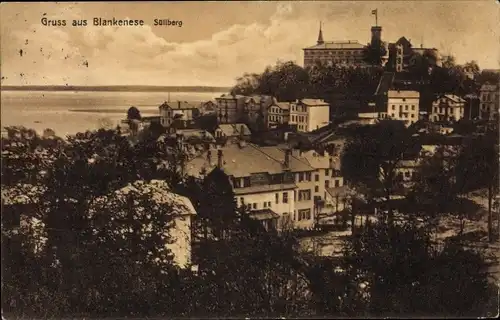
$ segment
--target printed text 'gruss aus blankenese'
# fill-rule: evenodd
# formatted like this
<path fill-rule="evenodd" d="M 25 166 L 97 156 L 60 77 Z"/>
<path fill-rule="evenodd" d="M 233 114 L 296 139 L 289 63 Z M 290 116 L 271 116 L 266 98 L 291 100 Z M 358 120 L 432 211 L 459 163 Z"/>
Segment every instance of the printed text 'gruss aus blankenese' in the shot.
<path fill-rule="evenodd" d="M 90 24 L 87 19 L 74 19 L 70 22 L 64 19 L 50 19 L 43 17 L 41 20 L 41 24 L 45 26 L 77 26 L 87 26 L 91 25 L 96 26 L 143 26 L 146 24 L 144 20 L 140 19 L 115 19 L 117 18 L 106 19 L 97 17 L 92 19 Z M 154 19 L 152 25 L 155 26 L 171 26 L 182 27 L 183 23 L 183 20 L 159 19 Z"/>

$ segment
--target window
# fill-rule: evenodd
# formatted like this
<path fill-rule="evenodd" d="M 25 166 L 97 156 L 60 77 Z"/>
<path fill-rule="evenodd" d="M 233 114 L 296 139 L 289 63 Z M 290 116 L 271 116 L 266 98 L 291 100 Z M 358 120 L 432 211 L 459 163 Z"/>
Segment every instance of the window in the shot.
<path fill-rule="evenodd" d="M 415 109 L 415 105 L 412 105 L 411 108 L 412 111 L 416 110 Z"/>
<path fill-rule="evenodd" d="M 267 208 L 267 202 L 264 202 L 263 204 L 263 208 Z"/>
<path fill-rule="evenodd" d="M 392 105 L 392 110 L 395 110 L 396 108 L 396 106 L 394 105 Z"/>
<path fill-rule="evenodd" d="M 269 207 L 271 207 L 271 202 L 269 200 L 267 203 L 268 208 Z"/>
<path fill-rule="evenodd" d="M 253 203 L 253 209 L 257 209 L 257 203 Z"/>
<path fill-rule="evenodd" d="M 319 186 L 316 185 L 315 188 L 315 192 L 319 192 Z"/>
<path fill-rule="evenodd" d="M 298 211 L 298 219 L 299 221 L 304 220 L 310 220 L 311 218 L 311 210 L 309 209 L 303 209 Z"/>
<path fill-rule="evenodd" d="M 251 210 L 252 209 L 252 205 L 251 204 L 247 204 L 246 207 L 247 210 Z"/>
<path fill-rule="evenodd" d="M 244 202 L 244 198 L 242 197 L 240 197 L 240 202 L 243 206 Z"/>
<path fill-rule="evenodd" d="M 329 188 L 330 184 L 329 186 L 329 182 L 331 181 L 327 180 L 325 182 L 325 188 Z"/>
<path fill-rule="evenodd" d="M 298 199 L 298 201 L 304 201 L 311 200 L 311 190 L 299 190 Z"/>
<path fill-rule="evenodd" d="M 275 195 L 275 203 L 278 204 L 279 202 L 279 195 L 277 192 Z"/>
<path fill-rule="evenodd" d="M 408 171 L 406 171 L 404 175 L 406 176 L 404 177 L 410 177 L 410 172 Z"/>
<path fill-rule="evenodd" d="M 315 180 L 316 182 L 319 181 L 319 175 L 317 174 L 315 174 Z"/>
<path fill-rule="evenodd" d="M 329 169 L 326 169 L 325 172 L 325 176 L 328 176 L 329 174 Z"/>
<path fill-rule="evenodd" d="M 311 174 L 312 173 L 308 172 L 304 175 L 306 175 L 306 179 L 307 181 L 311 181 Z"/>
<path fill-rule="evenodd" d="M 302 182 L 304 179 L 304 173 L 299 173 L 299 182 Z"/>
<path fill-rule="evenodd" d="M 340 181 L 337 179 L 334 180 L 335 186 L 335 187 L 339 187 L 340 185 Z"/>
<path fill-rule="evenodd" d="M 405 105 L 405 110 L 408 110 L 408 105 Z"/>
<path fill-rule="evenodd" d="M 283 192 L 283 203 L 288 203 L 288 194 L 287 192 Z"/>

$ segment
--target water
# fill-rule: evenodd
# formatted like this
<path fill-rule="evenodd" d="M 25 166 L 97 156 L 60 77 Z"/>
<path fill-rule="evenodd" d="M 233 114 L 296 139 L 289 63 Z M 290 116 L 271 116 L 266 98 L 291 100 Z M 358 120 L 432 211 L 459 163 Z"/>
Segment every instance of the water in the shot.
<path fill-rule="evenodd" d="M 144 117 L 158 115 L 158 106 L 168 99 L 168 92 L 61 92 L 39 91 L 1 91 L 1 126 L 22 126 L 33 129 L 41 133 L 47 128 L 51 128 L 60 136 L 97 129 L 106 125 L 116 126 L 120 121 L 126 117 L 126 112 L 130 106 L 136 106 Z M 223 93 L 173 92 L 170 96 L 171 101 L 206 101 L 221 95 Z"/>

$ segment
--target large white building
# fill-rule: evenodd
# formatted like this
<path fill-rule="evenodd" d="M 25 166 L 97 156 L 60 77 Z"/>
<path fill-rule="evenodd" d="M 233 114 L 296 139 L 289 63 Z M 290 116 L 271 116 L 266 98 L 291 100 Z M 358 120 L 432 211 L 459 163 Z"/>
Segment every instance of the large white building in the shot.
<path fill-rule="evenodd" d="M 326 187 L 343 184 L 338 172 L 328 167 L 334 164 L 329 155 L 320 156 L 324 161 L 319 167 L 313 159 L 314 155 L 302 154 L 297 150 L 283 149 L 276 147 L 260 147 L 250 144 L 244 145 L 230 145 L 218 150 L 210 150 L 191 160 L 187 165 L 186 169 L 188 174 L 200 178 L 207 174 L 216 167 L 221 168 L 230 178 L 238 205 L 247 207 L 255 219 L 261 220 L 266 227 L 287 228 L 313 228 L 315 221 L 315 209 L 318 200 L 324 199 Z"/>
<path fill-rule="evenodd" d="M 419 99 L 420 97 L 419 92 L 415 91 L 397 90 L 389 90 L 387 94 L 387 116 L 391 119 L 397 120 L 404 121 L 406 125 L 410 125 L 414 123 L 419 120 Z"/>
<path fill-rule="evenodd" d="M 500 83 L 495 84 L 484 84 L 480 89 L 480 118 L 483 119 L 493 120 L 498 119 L 500 100 L 499 91 L 500 93 Z"/>
<path fill-rule="evenodd" d="M 433 102 L 431 114 L 429 119 L 432 121 L 457 121 L 464 118 L 465 100 L 455 95 L 450 94 L 446 94 Z"/>

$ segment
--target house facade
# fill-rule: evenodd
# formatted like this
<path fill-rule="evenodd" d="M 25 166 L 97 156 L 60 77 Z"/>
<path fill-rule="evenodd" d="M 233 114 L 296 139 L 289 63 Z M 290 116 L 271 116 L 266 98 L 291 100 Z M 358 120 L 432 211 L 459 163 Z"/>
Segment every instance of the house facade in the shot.
<path fill-rule="evenodd" d="M 404 122 L 407 126 L 413 124 L 419 120 L 419 100 L 420 96 L 419 92 L 415 91 L 397 90 L 389 90 L 387 96 L 387 114 L 390 119 L 399 120 Z"/>
<path fill-rule="evenodd" d="M 290 104 L 290 111 L 289 124 L 296 126 L 298 132 L 308 132 L 316 130 L 326 126 L 329 124 L 330 116 L 330 108 L 329 104 L 322 100 L 316 99 L 302 99 Z"/>
<path fill-rule="evenodd" d="M 246 207 L 256 219 L 261 219 L 262 223 L 268 225 L 275 224 L 278 229 L 293 228 L 305 229 L 312 228 L 315 223 L 315 210 L 317 203 L 314 199 L 323 199 L 325 195 L 325 186 L 340 184 L 338 174 L 334 173 L 332 169 L 327 168 L 330 164 L 329 156 L 316 155 L 324 160 L 320 167 L 315 162 L 311 163 L 306 155 L 302 154 L 297 150 L 283 149 L 276 147 L 260 147 L 250 144 L 245 145 L 229 145 L 218 150 L 210 150 L 190 161 L 187 166 L 189 175 L 201 178 L 216 167 L 220 168 L 230 177 L 238 206 Z"/>
<path fill-rule="evenodd" d="M 272 129 L 282 124 L 288 124 L 290 121 L 290 110 L 291 104 L 288 102 L 277 102 L 275 99 L 272 104 L 268 108 L 267 116 L 267 120 L 268 128 Z"/>
<path fill-rule="evenodd" d="M 216 111 L 217 118 L 219 123 L 235 123 L 239 122 L 242 116 L 245 104 L 246 97 L 241 95 L 223 94 L 221 97 L 215 98 L 217 106 Z"/>
<path fill-rule="evenodd" d="M 165 127 L 169 127 L 176 121 L 183 123 L 186 125 L 192 123 L 193 120 L 200 115 L 199 106 L 197 103 L 193 103 L 185 101 L 178 101 L 174 102 L 165 102 L 159 106 L 160 116 L 160 121 L 161 125 Z"/>
<path fill-rule="evenodd" d="M 457 121 L 464 118 L 465 100 L 455 95 L 447 94 L 434 101 L 432 105 L 432 110 L 430 118 L 431 121 Z"/>
<path fill-rule="evenodd" d="M 498 119 L 499 110 L 500 106 L 500 98 L 499 94 L 500 88 L 500 83 L 495 84 L 485 84 L 481 86 L 479 98 L 480 98 L 480 113 L 479 115 L 481 119 L 494 120 Z"/>

